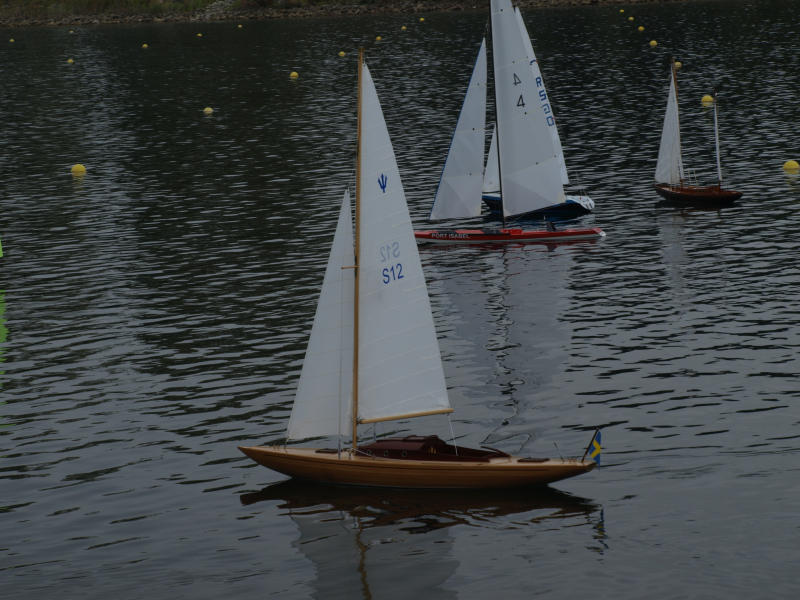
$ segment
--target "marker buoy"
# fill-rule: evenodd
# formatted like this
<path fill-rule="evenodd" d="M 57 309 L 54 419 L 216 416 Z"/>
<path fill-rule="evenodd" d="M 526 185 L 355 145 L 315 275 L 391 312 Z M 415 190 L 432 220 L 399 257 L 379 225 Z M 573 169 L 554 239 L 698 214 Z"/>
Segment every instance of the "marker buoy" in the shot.
<path fill-rule="evenodd" d="M 713 104 L 714 100 L 714 99 L 711 95 L 705 94 L 701 99 L 702 104 L 706 105 Z"/>
<path fill-rule="evenodd" d="M 401 27 L 401 31 L 406 31 L 407 29 L 408 28 L 404 25 L 402 26 Z"/>
<path fill-rule="evenodd" d="M 205 115 L 209 115 L 213 114 L 214 111 L 212 107 L 206 107 L 202 110 Z"/>
<path fill-rule="evenodd" d="M 424 17 L 420 17 L 419 22 L 424 22 L 425 20 L 425 18 Z"/>
<path fill-rule="evenodd" d="M 297 79 L 299 76 L 298 72 L 294 71 L 292 71 L 289 76 L 292 79 Z"/>
<path fill-rule="evenodd" d="M 658 43 L 657 42 L 656 40 L 651 40 L 649 43 L 650 46 L 652 47 L 656 47 Z"/>
<path fill-rule="evenodd" d="M 238 28 L 240 29 L 244 27 L 243 26 L 242 24 L 238 24 L 237 27 Z"/>
<path fill-rule="evenodd" d="M 675 61 L 674 64 L 676 69 L 678 69 L 682 68 L 682 63 L 679 61 Z"/>
<path fill-rule="evenodd" d="M 71 167 L 71 174 L 76 177 L 80 177 L 86 174 L 86 169 L 84 165 L 79 163 L 75 164 Z"/>
<path fill-rule="evenodd" d="M 637 26 L 639 27 L 637 28 L 639 32 L 643 32 L 645 28 L 644 27 L 640 25 L 641 26 Z"/>
<path fill-rule="evenodd" d="M 10 38 L 9 41 L 10 43 L 14 43 L 15 41 L 15 39 L 14 38 Z"/>
<path fill-rule="evenodd" d="M 381 41 L 382 39 L 383 38 L 379 35 L 380 36 L 376 36 L 375 41 Z"/>
<path fill-rule="evenodd" d="M 634 22 L 634 18 L 635 17 L 632 16 L 628 17 L 628 21 L 632 22 L 633 20 Z"/>
<path fill-rule="evenodd" d="M 141 47 L 144 49 L 150 48 L 149 47 L 149 45 L 147 43 L 143 43 Z"/>
<path fill-rule="evenodd" d="M 619 12 L 621 14 L 622 14 L 626 11 L 624 9 L 620 9 Z"/>
<path fill-rule="evenodd" d="M 346 55 L 344 51 L 340 51 L 338 54 L 339 57 L 344 57 Z"/>
<path fill-rule="evenodd" d="M 800 163 L 792 159 L 786 161 L 783 165 L 783 169 L 787 171 L 796 172 L 800 171 Z"/>
<path fill-rule="evenodd" d="M 69 64 L 73 64 L 74 62 L 75 61 L 71 58 L 68 58 L 66 62 Z"/>
<path fill-rule="evenodd" d="M 196 37 L 203 37 L 203 34 L 199 32 L 196 35 Z"/>

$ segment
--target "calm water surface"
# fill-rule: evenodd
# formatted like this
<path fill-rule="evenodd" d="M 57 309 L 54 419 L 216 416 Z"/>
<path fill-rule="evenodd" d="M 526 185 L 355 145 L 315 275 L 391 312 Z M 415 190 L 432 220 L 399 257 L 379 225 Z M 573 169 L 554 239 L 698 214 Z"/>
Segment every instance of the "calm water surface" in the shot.
<path fill-rule="evenodd" d="M 578 222 L 608 231 L 603 242 L 552 247 L 422 249 L 459 441 L 530 454 L 581 454 L 594 426 L 604 427 L 604 467 L 544 491 L 441 493 L 324 488 L 292 482 L 241 457 L 236 445 L 282 441 L 343 189 L 353 179 L 355 130 L 355 49 L 364 44 L 388 122 L 414 221 L 424 225 L 486 19 L 485 11 L 367 18 L 237 23 L 0 30 L 0 234 L 5 254 L 0 264 L 0 571 L 7 597 L 122 598 L 378 598 L 591 597 L 640 598 L 796 597 L 800 591 L 796 570 L 800 520 L 800 278 L 796 258 L 800 220 L 800 180 L 781 171 L 782 162 L 799 154 L 800 24 L 793 1 L 733 1 L 630 8 L 631 24 L 613 7 L 529 10 L 525 14 L 560 124 L 569 169 L 597 202 L 596 212 Z M 711 116 L 698 99 L 718 86 L 724 170 L 731 186 L 745 193 L 735 208 L 709 212 L 660 207 L 651 186 L 667 88 L 667 61 L 671 54 L 685 63 L 680 78 L 686 161 L 702 178 L 713 176 Z M 446 420 L 385 425 L 378 433 L 426 431 L 449 436 Z M 89 174 L 74 181 L 68 167 L 84 163 Z"/>

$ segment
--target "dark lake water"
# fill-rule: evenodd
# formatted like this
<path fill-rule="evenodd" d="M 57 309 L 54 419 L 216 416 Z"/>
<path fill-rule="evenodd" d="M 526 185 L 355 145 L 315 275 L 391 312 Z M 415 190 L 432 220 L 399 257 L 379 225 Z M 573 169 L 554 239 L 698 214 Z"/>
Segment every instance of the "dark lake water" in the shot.
<path fill-rule="evenodd" d="M 0 29 L 0 382 L 0 579 L 8 598 L 423 598 L 658 598 L 796 598 L 800 503 L 800 272 L 800 179 L 783 173 L 783 161 L 799 157 L 800 24 L 796 1 L 733 1 L 633 7 L 591 7 L 524 11 L 559 122 L 569 171 L 596 201 L 596 212 L 578 222 L 605 228 L 605 241 L 556 247 L 422 249 L 459 441 L 531 454 L 581 454 L 594 426 L 604 428 L 604 466 L 544 491 L 453 493 L 335 489 L 293 483 L 239 455 L 236 445 L 278 442 L 284 434 L 341 196 L 354 170 L 356 48 L 364 45 L 388 123 L 414 221 L 424 226 L 486 19 L 486 12 L 238 23 Z M 685 64 L 679 76 L 687 163 L 701 176 L 714 174 L 710 115 L 699 98 L 718 86 L 723 169 L 730 186 L 745 193 L 736 207 L 719 211 L 680 210 L 659 205 L 651 186 L 667 89 L 667 60 L 672 54 Z M 446 420 L 395 424 L 395 431 L 449 434 Z M 68 171 L 73 163 L 86 164 L 88 175 L 75 180 Z"/>

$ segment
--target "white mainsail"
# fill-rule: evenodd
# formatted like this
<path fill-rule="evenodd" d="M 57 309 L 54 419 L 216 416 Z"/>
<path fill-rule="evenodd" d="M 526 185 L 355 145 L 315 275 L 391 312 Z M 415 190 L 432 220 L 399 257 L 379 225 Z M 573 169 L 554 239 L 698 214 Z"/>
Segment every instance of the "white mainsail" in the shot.
<path fill-rule="evenodd" d="M 514 8 L 528 57 L 530 66 L 537 88 L 546 124 L 551 135 L 555 152 L 560 162 L 562 183 L 565 185 L 569 184 L 569 179 L 554 113 L 550 104 L 548 98 L 540 68 L 537 61 L 530 37 L 518 6 Z"/>
<path fill-rule="evenodd" d="M 677 95 L 676 78 L 674 63 L 670 67 L 670 87 L 661 138 L 655 176 L 656 183 L 663 183 L 673 185 L 679 184 L 684 178 L 684 174 L 681 149 L 679 115 Z"/>
<path fill-rule="evenodd" d="M 351 426 L 353 344 L 353 320 L 354 272 L 352 268 L 354 262 L 352 221 L 349 189 L 344 194 L 335 235 L 327 266 L 288 427 L 287 439 L 300 439 L 326 435 L 349 433 Z"/>
<path fill-rule="evenodd" d="M 364 64 L 362 75 L 360 178 L 360 210 L 361 216 L 359 260 L 359 330 L 358 415 L 361 423 L 452 411 L 449 404 L 441 359 L 424 276 L 395 156 L 369 69 Z"/>
<path fill-rule="evenodd" d="M 481 212 L 481 197 L 483 158 L 485 133 L 487 63 L 486 56 L 486 43 L 484 38 L 481 44 L 468 87 L 439 184 L 429 219 L 433 220 L 479 216 Z"/>
<path fill-rule="evenodd" d="M 451 412 L 439 349 L 423 272 L 396 160 L 372 78 L 366 65 L 362 65 L 361 92 L 360 188 L 359 193 L 360 232 L 358 308 L 359 312 L 358 420 L 363 423 Z M 349 195 L 346 191 L 343 201 L 288 428 L 287 439 L 297 439 L 350 432 L 353 400 L 353 354 L 355 287 L 354 262 L 354 241 Z"/>
<path fill-rule="evenodd" d="M 496 124 L 492 129 L 492 133 L 489 150 L 487 157 L 484 175 L 482 192 L 488 194 L 498 194 L 500 190 L 499 158 L 498 156 L 497 145 Z"/>
<path fill-rule="evenodd" d="M 499 154 L 501 165 L 501 182 L 504 216 L 513 216 L 565 202 L 565 196 L 561 179 L 560 166 L 544 116 L 520 27 L 510 0 L 491 0 L 491 12 Z"/>

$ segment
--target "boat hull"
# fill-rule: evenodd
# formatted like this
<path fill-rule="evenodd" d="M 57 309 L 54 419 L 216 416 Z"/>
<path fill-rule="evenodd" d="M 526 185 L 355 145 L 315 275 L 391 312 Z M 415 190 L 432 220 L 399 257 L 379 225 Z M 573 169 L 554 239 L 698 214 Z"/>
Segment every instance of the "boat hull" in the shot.
<path fill-rule="evenodd" d="M 701 186 L 681 185 L 655 184 L 655 191 L 666 200 L 672 203 L 691 205 L 720 206 L 730 206 L 743 195 L 741 192 L 723 189 L 719 186 Z"/>
<path fill-rule="evenodd" d="M 507 488 L 547 484 L 588 472 L 596 466 L 593 461 L 554 459 L 530 459 L 508 456 L 500 456 L 485 460 L 465 461 L 402 459 L 355 455 L 348 451 L 339 452 L 312 448 L 297 448 L 280 446 L 268 447 L 238 447 L 246 455 L 259 464 L 294 478 L 333 484 L 405 488 L 438 489 L 478 489 Z"/>
<path fill-rule="evenodd" d="M 594 208 L 594 201 L 587 196 L 568 195 L 565 202 L 514 216 L 514 218 L 544 218 L 548 217 L 560 219 L 569 219 L 591 213 Z M 492 213 L 502 213 L 502 202 L 500 194 L 483 193 L 482 200 Z"/>
<path fill-rule="evenodd" d="M 547 244 L 588 240 L 595 240 L 605 237 L 605 232 L 599 228 L 548 230 L 525 230 L 517 228 L 505 228 L 492 230 L 470 229 L 414 231 L 414 235 L 418 243 L 457 244 L 469 243 L 486 244 L 509 243 L 543 243 Z"/>

